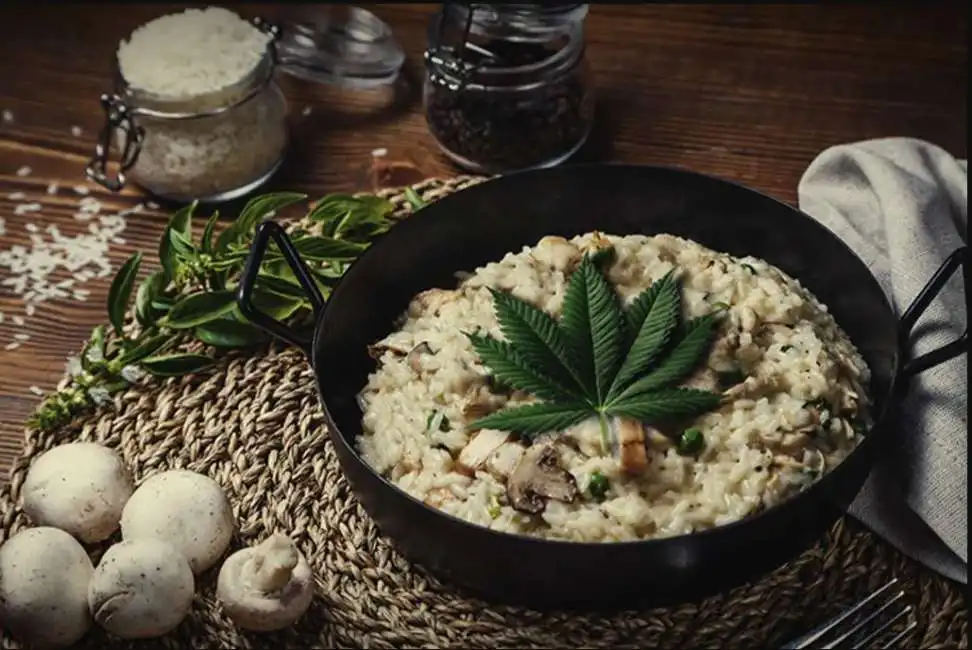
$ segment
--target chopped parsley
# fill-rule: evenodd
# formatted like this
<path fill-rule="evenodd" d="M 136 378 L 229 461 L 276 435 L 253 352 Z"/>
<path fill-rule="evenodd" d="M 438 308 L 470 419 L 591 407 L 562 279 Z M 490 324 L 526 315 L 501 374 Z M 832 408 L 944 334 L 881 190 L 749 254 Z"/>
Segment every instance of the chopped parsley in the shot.
<path fill-rule="evenodd" d="M 442 412 L 434 409 L 429 415 L 426 422 L 426 431 L 431 432 L 436 431 L 445 432 L 449 431 L 451 427 L 448 417 Z"/>
<path fill-rule="evenodd" d="M 501 506 L 498 496 L 494 495 L 490 497 L 490 502 L 487 508 L 487 512 L 492 519 L 496 519 L 500 516 L 501 512 Z"/>

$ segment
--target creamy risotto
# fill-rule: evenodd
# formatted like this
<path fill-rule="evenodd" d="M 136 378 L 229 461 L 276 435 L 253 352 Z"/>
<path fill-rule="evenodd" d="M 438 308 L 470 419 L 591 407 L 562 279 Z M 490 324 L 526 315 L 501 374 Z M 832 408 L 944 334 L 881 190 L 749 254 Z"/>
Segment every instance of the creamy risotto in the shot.
<path fill-rule="evenodd" d="M 741 519 L 792 495 L 838 464 L 855 446 L 869 423 L 869 370 L 853 344 L 821 303 L 796 281 L 760 259 L 732 257 L 670 235 L 620 237 L 591 233 L 568 240 L 552 236 L 463 276 L 456 290 L 430 289 L 414 297 L 397 330 L 370 348 L 379 365 L 360 395 L 365 432 L 358 442 L 365 461 L 408 493 L 434 507 L 474 523 L 502 531 L 576 541 L 619 541 L 685 534 Z M 625 304 L 673 269 L 681 287 L 683 318 L 694 318 L 724 308 L 711 348 L 696 371 L 682 385 L 722 393 L 721 406 L 690 421 L 668 424 L 615 422 L 610 433 L 621 441 L 605 449 L 596 417 L 530 442 L 512 433 L 466 427 L 474 420 L 507 406 L 536 401 L 530 396 L 498 385 L 464 333 L 480 331 L 502 339 L 489 288 L 507 291 L 558 318 L 568 279 L 585 253 L 609 245 L 616 251 L 606 275 Z"/>

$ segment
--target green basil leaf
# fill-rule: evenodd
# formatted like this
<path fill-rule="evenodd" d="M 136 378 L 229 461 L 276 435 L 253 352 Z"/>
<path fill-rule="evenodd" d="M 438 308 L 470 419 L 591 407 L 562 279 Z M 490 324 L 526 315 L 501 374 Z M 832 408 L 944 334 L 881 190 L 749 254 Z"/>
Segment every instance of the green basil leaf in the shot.
<path fill-rule="evenodd" d="M 210 263 L 208 268 L 218 272 L 227 271 L 235 268 L 238 269 L 242 269 L 243 263 L 242 259 L 236 258 L 238 259 L 229 258 L 231 259 L 221 259 Z"/>
<path fill-rule="evenodd" d="M 274 213 L 290 205 L 306 200 L 307 194 L 292 192 L 277 192 L 254 198 L 245 205 L 236 222 L 239 227 L 241 233 L 246 234 L 253 230 L 257 224 L 267 217 L 270 212 Z"/>
<path fill-rule="evenodd" d="M 170 334 L 159 334 L 140 342 L 134 347 L 119 358 L 118 365 L 123 366 L 133 363 L 136 363 L 147 357 L 157 354 L 158 352 L 176 339 L 176 337 Z"/>
<path fill-rule="evenodd" d="M 258 285 L 254 290 L 252 298 L 254 305 L 258 310 L 275 319 L 281 321 L 288 319 L 302 307 L 306 304 L 304 300 L 291 297 L 281 296 L 278 294 L 261 289 Z"/>
<path fill-rule="evenodd" d="M 365 226 L 372 226 L 368 229 L 372 231 L 379 226 L 383 227 L 386 218 L 395 208 L 389 201 L 373 195 L 355 196 L 343 194 L 334 194 L 320 199 L 307 216 L 308 220 L 320 222 L 326 235 L 336 237 Z"/>
<path fill-rule="evenodd" d="M 160 377 L 179 376 L 193 373 L 203 369 L 213 364 L 215 360 L 206 356 L 195 354 L 174 354 L 170 355 L 162 355 L 145 358 L 139 366 L 153 375 Z"/>
<path fill-rule="evenodd" d="M 116 274 L 109 289 L 107 303 L 109 320 L 118 336 L 122 336 L 125 317 L 129 304 L 134 284 L 141 262 L 141 253 L 135 253 L 126 261 Z"/>
<path fill-rule="evenodd" d="M 163 312 L 168 312 L 175 303 L 175 299 L 163 296 L 159 296 L 151 301 L 151 307 L 156 310 Z"/>
<path fill-rule="evenodd" d="M 334 271 L 330 271 L 327 269 L 312 268 L 311 271 L 318 283 L 324 287 L 329 289 L 335 287 L 341 276 L 342 272 Z"/>
<path fill-rule="evenodd" d="M 206 224 L 200 241 L 201 250 L 205 253 L 210 254 L 213 250 L 213 238 L 215 227 L 218 221 L 219 214 L 218 210 L 214 210 Z"/>
<path fill-rule="evenodd" d="M 366 249 L 366 245 L 324 236 L 310 236 L 294 241 L 294 246 L 304 259 L 315 261 L 342 260 L 350 260 L 355 258 Z M 274 251 L 275 255 L 280 255 L 278 251 Z"/>
<path fill-rule="evenodd" d="M 414 211 L 417 211 L 428 205 L 428 202 L 421 198 L 415 190 L 411 187 L 407 187 L 405 190 L 405 196 L 411 205 Z"/>
<path fill-rule="evenodd" d="M 189 329 L 220 317 L 232 310 L 235 305 L 235 292 L 227 290 L 221 291 L 196 293 L 183 298 L 174 304 L 166 317 L 164 325 L 172 329 Z"/>
<path fill-rule="evenodd" d="M 156 311 L 159 311 L 153 307 L 153 301 L 157 299 L 167 284 L 164 270 L 160 270 L 151 274 L 142 281 L 137 291 L 135 300 L 136 314 L 139 322 L 143 325 L 147 325 L 153 322 L 156 317 Z"/>
<path fill-rule="evenodd" d="M 93 328 L 89 341 L 84 345 L 80 355 L 80 362 L 84 371 L 90 373 L 96 371 L 98 367 L 102 364 L 105 357 L 106 348 L 105 329 L 104 325 L 99 325 Z"/>
<path fill-rule="evenodd" d="M 168 232 L 171 250 L 175 255 L 177 260 L 182 261 L 188 261 L 194 259 L 197 254 L 196 248 L 186 236 L 175 230 L 169 230 Z"/>
<path fill-rule="evenodd" d="M 179 262 L 171 245 L 169 233 L 173 231 L 179 232 L 186 239 L 191 241 L 191 220 L 198 203 L 194 202 L 180 209 L 173 214 L 160 240 L 159 253 L 159 258 L 168 280 L 174 279 L 178 273 Z"/>
<path fill-rule="evenodd" d="M 261 288 L 285 297 L 293 297 L 301 299 L 305 298 L 307 293 L 295 278 L 293 281 L 285 277 L 262 272 L 258 276 L 258 283 Z"/>
<path fill-rule="evenodd" d="M 229 249 L 230 244 L 235 243 L 251 233 L 257 224 L 270 212 L 275 212 L 288 206 L 306 199 L 308 195 L 292 192 L 278 192 L 255 197 L 246 204 L 235 221 L 224 230 L 217 239 L 216 246 L 212 249 L 216 253 L 221 253 Z"/>
<path fill-rule="evenodd" d="M 194 331 L 195 336 L 204 343 L 219 348 L 237 348 L 249 346 L 266 340 L 267 336 L 260 330 L 251 324 L 228 318 L 219 318 L 198 326 Z"/>
<path fill-rule="evenodd" d="M 97 349 L 103 356 L 105 349 L 105 328 L 103 325 L 99 325 L 92 329 L 90 340 L 92 348 Z"/>
<path fill-rule="evenodd" d="M 318 200 L 314 207 L 306 214 L 306 219 L 313 222 L 320 222 L 325 234 L 333 236 L 338 229 L 338 224 L 349 216 L 355 199 L 353 196 L 344 194 L 332 194 Z"/>

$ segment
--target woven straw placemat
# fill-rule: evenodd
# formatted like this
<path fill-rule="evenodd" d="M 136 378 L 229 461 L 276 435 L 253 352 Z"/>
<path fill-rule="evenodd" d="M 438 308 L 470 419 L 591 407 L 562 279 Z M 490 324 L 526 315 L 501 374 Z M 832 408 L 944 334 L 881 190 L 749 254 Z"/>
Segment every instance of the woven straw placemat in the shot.
<path fill-rule="evenodd" d="M 916 611 L 918 626 L 903 647 L 942 648 L 968 647 L 967 608 L 962 589 L 903 556 L 849 519 L 842 520 L 812 549 L 761 579 L 705 601 L 662 609 L 632 610 L 606 616 L 542 612 L 487 604 L 464 596 L 407 563 L 377 531 L 348 488 L 328 439 L 311 369 L 299 351 L 274 344 L 255 356 L 231 355 L 206 373 L 134 387 L 55 434 L 28 430 L 24 452 L 13 468 L 10 485 L 0 493 L 1 541 L 29 524 L 19 506 L 19 495 L 30 461 L 57 444 L 78 440 L 96 440 L 119 450 L 139 481 L 161 470 L 185 468 L 211 476 L 226 489 L 240 522 L 233 548 L 254 543 L 276 530 L 291 534 L 317 573 L 317 599 L 297 626 L 279 633 L 259 635 L 239 631 L 227 620 L 213 596 L 215 570 L 200 578 L 192 613 L 176 631 L 165 638 L 134 643 L 118 641 L 93 628 L 79 648 L 258 648 L 262 649 L 362 647 L 495 648 L 637 647 L 678 648 L 773 647 L 817 623 L 893 577 L 898 577 Z M 478 181 L 467 178 L 426 181 L 414 187 L 426 200 L 433 200 Z M 410 211 L 401 190 L 384 191 L 402 217 Z M 2 636 L 2 648 L 20 647 Z"/>

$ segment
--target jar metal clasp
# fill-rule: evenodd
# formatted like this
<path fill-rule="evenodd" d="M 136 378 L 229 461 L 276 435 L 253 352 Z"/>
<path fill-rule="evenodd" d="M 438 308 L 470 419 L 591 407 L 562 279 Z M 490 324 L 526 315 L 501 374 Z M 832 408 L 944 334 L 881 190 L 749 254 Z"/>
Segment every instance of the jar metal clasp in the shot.
<path fill-rule="evenodd" d="M 125 184 L 125 173 L 135 165 L 144 139 L 144 130 L 134 122 L 131 110 L 118 94 L 101 94 L 100 101 L 106 116 L 106 121 L 95 147 L 95 153 L 84 170 L 86 177 L 112 191 L 119 191 Z M 111 177 L 108 172 L 108 165 L 112 139 L 116 130 L 123 132 L 124 136 L 119 163 L 119 170 L 115 176 Z"/>
<path fill-rule="evenodd" d="M 461 91 L 472 76 L 482 65 L 469 62 L 465 58 L 466 51 L 471 50 L 487 61 L 495 58 L 494 54 L 472 42 L 470 36 L 475 12 L 481 8 L 473 4 L 466 8 L 461 31 L 457 42 L 451 45 L 445 43 L 446 26 L 456 8 L 452 3 L 446 3 L 438 14 L 432 32 L 428 49 L 424 52 L 424 58 L 429 68 L 431 82 L 453 91 Z"/>

